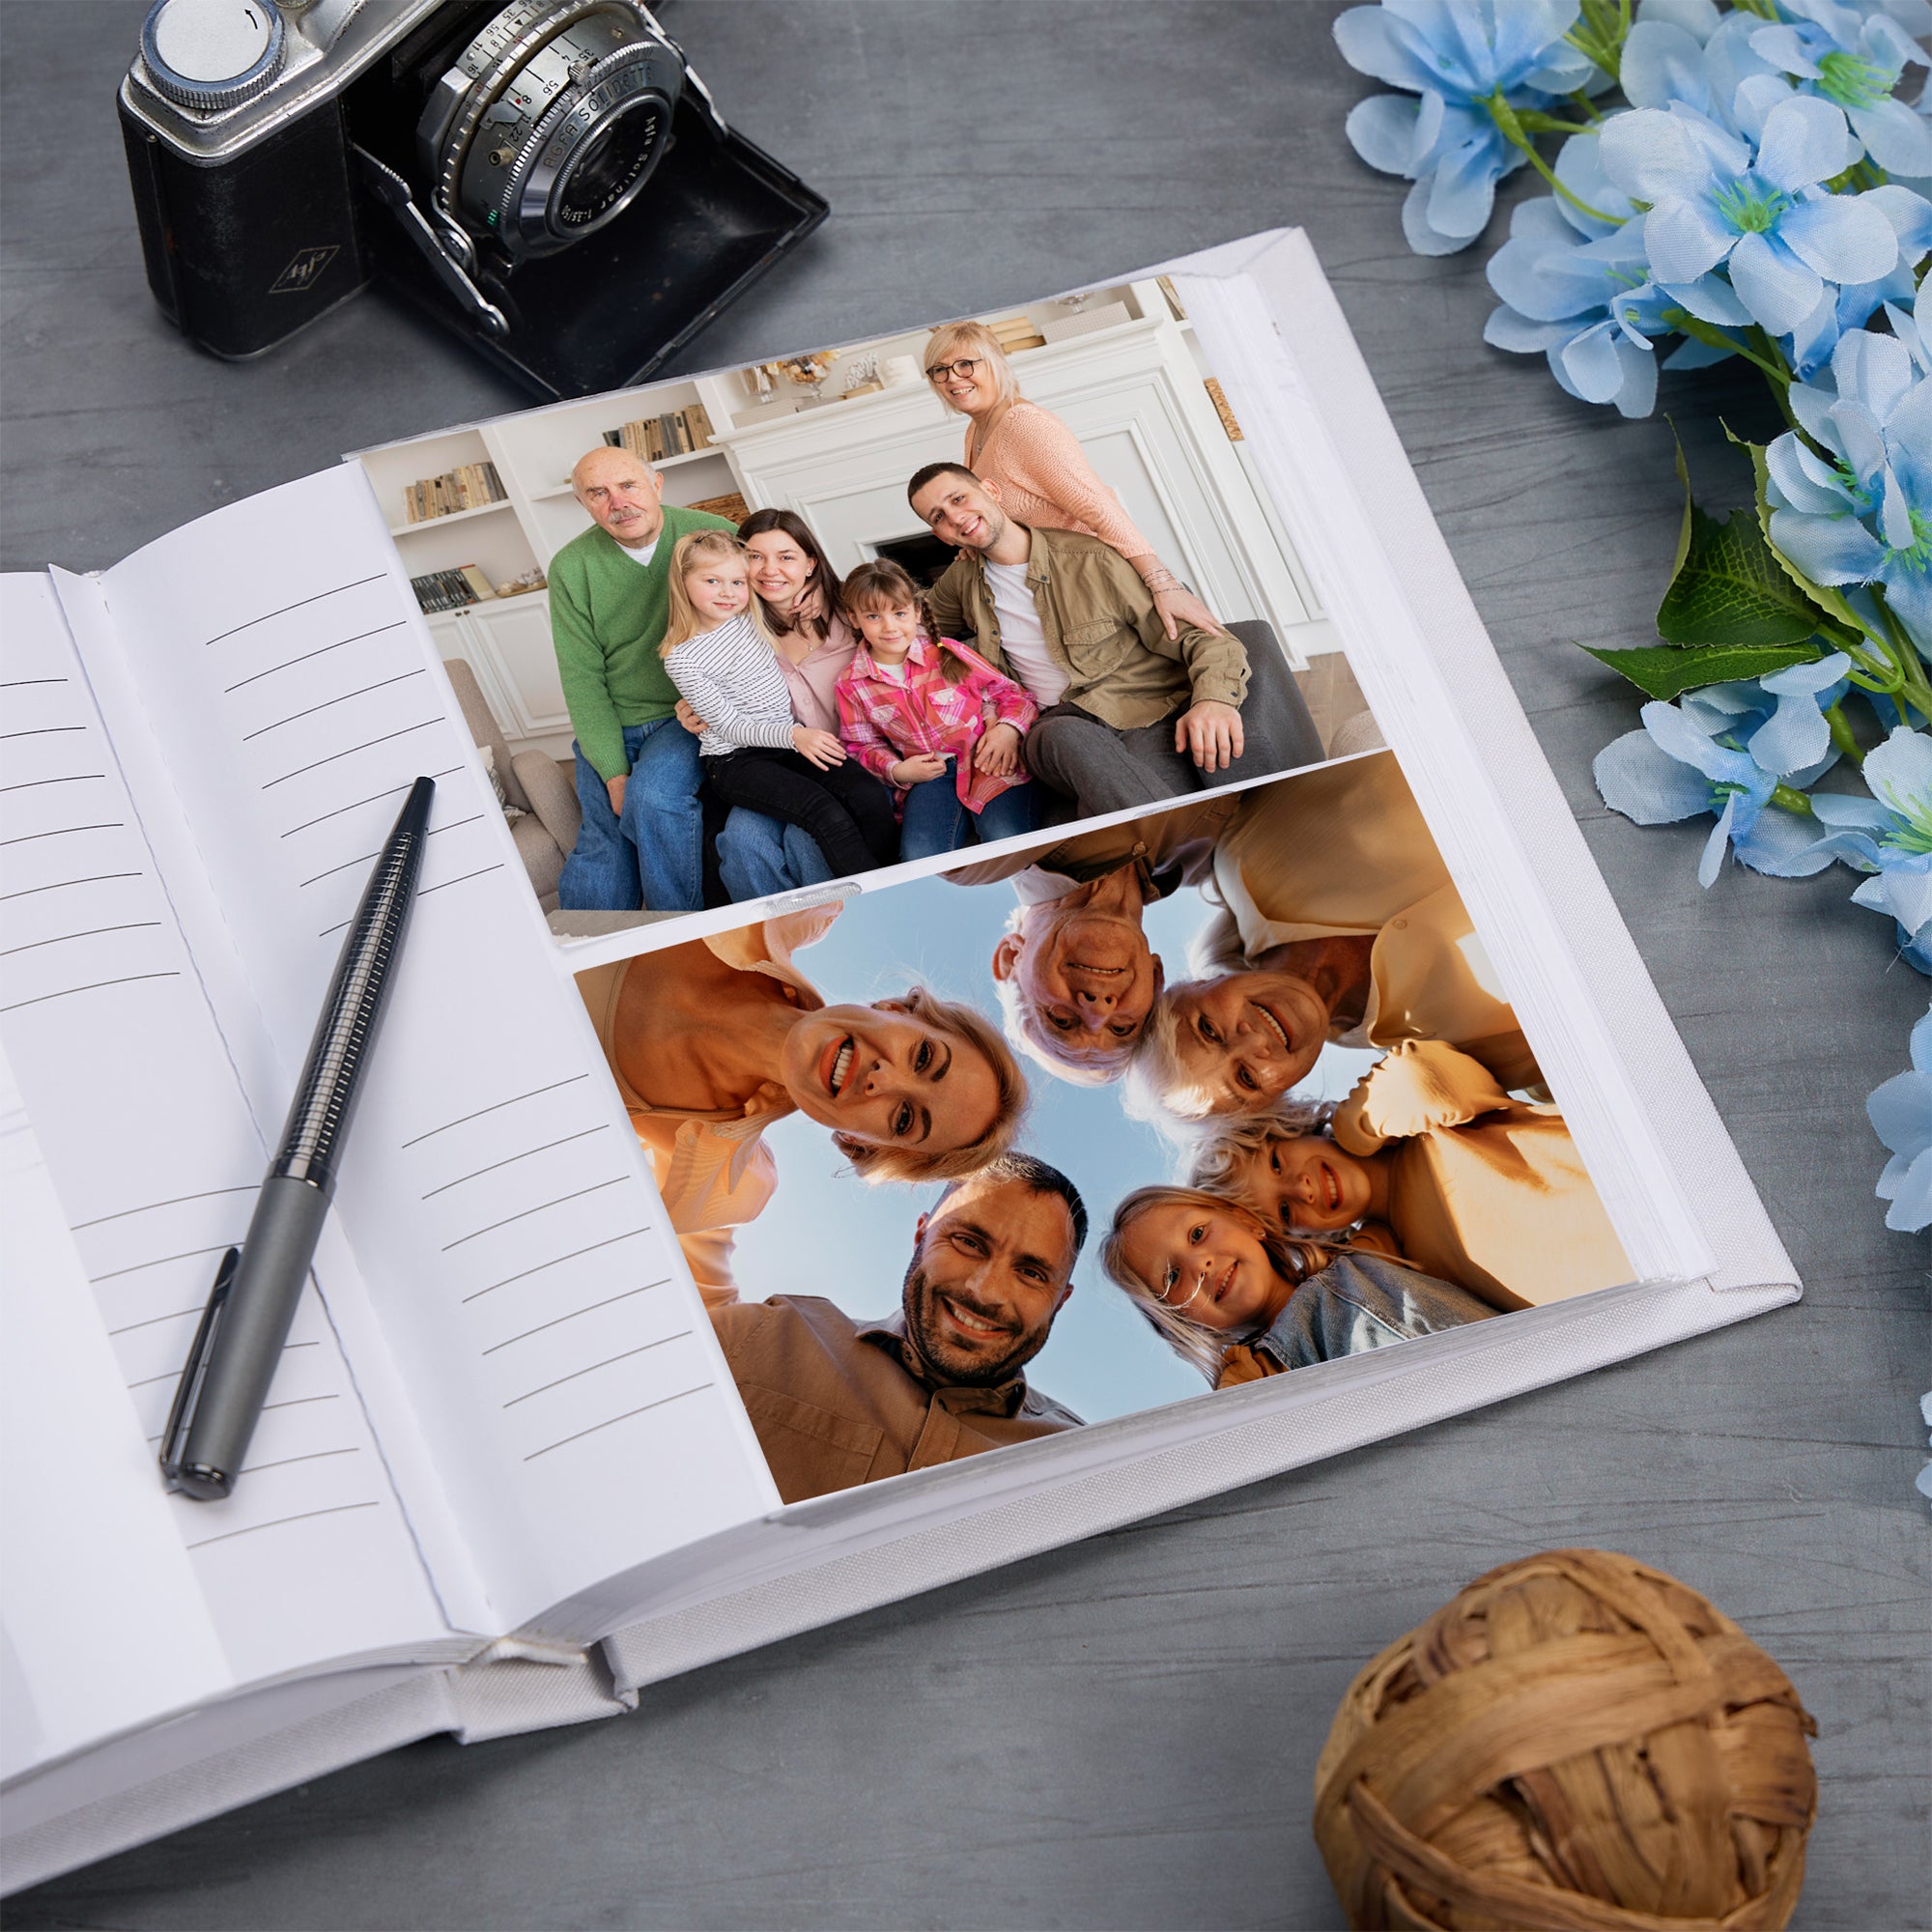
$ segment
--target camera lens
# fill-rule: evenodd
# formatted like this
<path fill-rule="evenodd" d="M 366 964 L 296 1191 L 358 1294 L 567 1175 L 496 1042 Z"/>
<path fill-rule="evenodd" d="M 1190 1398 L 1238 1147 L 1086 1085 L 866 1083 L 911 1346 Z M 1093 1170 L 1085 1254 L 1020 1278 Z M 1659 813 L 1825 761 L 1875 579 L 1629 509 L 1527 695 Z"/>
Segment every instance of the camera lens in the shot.
<path fill-rule="evenodd" d="M 418 154 L 440 211 L 471 234 L 498 242 L 511 263 L 558 252 L 615 218 L 633 200 L 668 146 L 673 112 L 683 85 L 683 65 L 638 0 L 516 0 L 495 15 L 437 85 L 417 128 Z"/>
<path fill-rule="evenodd" d="M 657 151 L 661 133 L 660 118 L 653 103 L 633 103 L 613 117 L 584 144 L 554 189 L 554 219 L 573 232 L 607 217 L 639 181 Z"/>

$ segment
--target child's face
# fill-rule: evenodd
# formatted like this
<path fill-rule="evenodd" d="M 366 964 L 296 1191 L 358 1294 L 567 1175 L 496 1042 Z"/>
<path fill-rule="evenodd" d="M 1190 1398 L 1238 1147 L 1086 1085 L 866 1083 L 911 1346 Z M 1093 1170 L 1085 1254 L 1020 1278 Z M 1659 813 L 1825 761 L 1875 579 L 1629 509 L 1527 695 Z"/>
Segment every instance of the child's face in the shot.
<path fill-rule="evenodd" d="M 741 613 L 749 606 L 750 592 L 748 564 L 742 556 L 702 558 L 684 578 L 686 592 L 698 615 L 715 623 Z"/>
<path fill-rule="evenodd" d="M 1240 1175 L 1240 1194 L 1248 1203 L 1288 1231 L 1315 1234 L 1335 1232 L 1350 1226 L 1368 1212 L 1371 1180 L 1366 1165 L 1322 1136 L 1305 1135 L 1271 1139 L 1247 1158 Z"/>
<path fill-rule="evenodd" d="M 878 606 L 853 613 L 865 643 L 875 656 L 882 656 L 890 662 L 897 662 L 906 655 L 919 635 L 919 617 L 916 606 L 909 604 L 896 607 Z"/>

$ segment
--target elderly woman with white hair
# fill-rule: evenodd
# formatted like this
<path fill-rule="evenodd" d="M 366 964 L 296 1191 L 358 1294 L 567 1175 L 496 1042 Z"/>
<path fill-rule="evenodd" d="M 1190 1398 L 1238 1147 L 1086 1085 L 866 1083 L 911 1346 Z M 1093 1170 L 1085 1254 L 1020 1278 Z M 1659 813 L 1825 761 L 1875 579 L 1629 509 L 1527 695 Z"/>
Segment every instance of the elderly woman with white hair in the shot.
<path fill-rule="evenodd" d="M 1094 472 L 1073 432 L 1057 415 L 1024 398 L 1001 344 L 982 323 L 963 321 L 937 328 L 926 343 L 923 361 L 926 378 L 947 407 L 968 418 L 963 460 L 969 472 L 997 484 L 1001 505 L 1025 526 L 1067 529 L 1098 538 L 1125 558 L 1146 584 L 1171 639 L 1188 625 L 1218 631 L 1223 625 L 1162 561 L 1126 514 L 1116 493 Z"/>
<path fill-rule="evenodd" d="M 1384 752 L 1288 778 L 1249 793 L 1214 853 L 1212 880 L 1202 889 L 1221 905 L 1192 948 L 1193 979 L 1166 987 L 1150 1017 L 1125 1095 L 1130 1110 L 1155 1122 L 1259 1113 L 1274 1105 L 1311 1073 L 1323 1043 L 1388 1048 L 1408 1040 L 1440 1039 L 1475 1061 L 1506 1091 L 1536 1090 L 1543 1081 L 1535 1057 L 1392 753 Z"/>

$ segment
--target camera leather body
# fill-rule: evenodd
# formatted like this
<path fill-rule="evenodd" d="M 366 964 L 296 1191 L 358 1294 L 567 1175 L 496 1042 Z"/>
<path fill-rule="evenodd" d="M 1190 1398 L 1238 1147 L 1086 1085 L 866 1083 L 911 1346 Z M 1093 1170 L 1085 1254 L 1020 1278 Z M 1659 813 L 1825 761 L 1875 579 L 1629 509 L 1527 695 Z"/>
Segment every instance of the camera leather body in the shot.
<path fill-rule="evenodd" d="M 483 25 L 583 13 L 578 0 L 341 0 L 364 48 L 339 86 L 319 86 L 313 55 L 303 72 L 300 112 L 262 116 L 261 131 L 242 141 L 202 139 L 233 116 L 194 117 L 162 100 L 139 59 L 121 89 L 119 106 L 150 285 L 164 313 L 196 344 L 227 359 L 258 355 L 374 281 L 391 286 L 539 396 L 563 399 L 644 381 L 827 214 L 825 200 L 723 121 L 694 74 L 674 104 L 668 139 L 635 195 L 594 229 L 514 270 L 483 235 L 458 271 L 430 239 L 456 226 L 434 207 L 414 136 L 428 88 Z"/>

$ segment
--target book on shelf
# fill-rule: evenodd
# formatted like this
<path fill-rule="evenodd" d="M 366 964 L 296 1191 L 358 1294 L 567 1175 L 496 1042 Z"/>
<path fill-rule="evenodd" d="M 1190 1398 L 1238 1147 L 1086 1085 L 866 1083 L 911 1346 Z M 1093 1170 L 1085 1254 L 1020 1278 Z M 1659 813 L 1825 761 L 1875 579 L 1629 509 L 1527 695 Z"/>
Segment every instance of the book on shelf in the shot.
<path fill-rule="evenodd" d="M 700 401 L 654 417 L 634 419 L 602 434 L 606 445 L 622 447 L 646 461 L 654 462 L 710 447 L 714 440 L 712 425 L 706 407 Z"/>
<path fill-rule="evenodd" d="M 409 582 L 422 611 L 432 614 L 460 609 L 496 597 L 497 592 L 485 573 L 476 565 L 467 565 L 412 577 Z"/>
<path fill-rule="evenodd" d="M 724 519 L 736 525 L 742 525 L 752 513 L 744 495 L 734 492 L 696 501 L 689 508 Z"/>
<path fill-rule="evenodd" d="M 421 611 L 467 570 L 412 579 L 355 464 L 223 507 L 88 578 L 57 570 L 4 578 L 0 667 L 14 720 L 0 802 L 9 933 L 0 968 L 0 1210 L 8 1227 L 0 1418 L 6 1440 L 4 1878 L 16 1888 L 418 1737 L 486 1738 L 629 1711 L 644 1686 L 756 1645 L 1788 1304 L 1798 1282 L 1537 746 L 1306 239 L 1283 230 L 1161 265 L 1246 433 L 1246 465 L 1201 442 L 1294 547 L 1367 706 L 1314 763 L 740 908 L 568 943 L 550 932 Z M 368 864 L 411 781 L 439 783 L 420 895 L 312 1274 L 236 1494 L 209 1505 L 163 1493 L 155 1448 L 217 1256 L 242 1231 Z M 1037 907 L 1114 877 L 1132 883 L 1175 1032 L 1125 1042 L 1126 1086 L 1055 1079 L 1052 1042 L 1007 1048 L 989 968 Z M 1280 1121 L 1264 1152 L 1320 1156 L 1319 1241 L 1285 1193 L 1213 1194 L 1230 1260 L 1194 1269 L 1192 1223 L 1137 1222 L 1130 1189 L 1188 1170 L 1121 1101 L 1164 1080 L 1177 1132 L 1250 1119 L 1239 1068 L 1289 1071 L 1343 1106 L 1330 1131 Z M 685 1098 L 676 1156 L 724 1146 L 701 1187 L 653 1142 L 659 1023 L 727 1027 L 739 968 L 792 989 L 799 1065 L 724 1121 Z M 1085 1192 L 1096 1228 L 1082 1255 L 1070 1198 L 1037 1167 L 977 1169 L 945 1193 L 901 1136 L 949 1155 L 994 1146 L 1031 1088 L 1021 1146 Z M 1359 1162 L 1407 1162 L 1380 1207 L 1406 1262 L 1336 1231 L 1367 1211 L 1338 1181 L 1346 1125 Z M 879 1035 L 926 1083 L 901 1112 L 840 1113 L 854 1066 L 883 1078 Z M 1291 967 L 1310 934 L 1367 949 L 1359 1009 Z M 952 1270 L 1023 1222 L 1006 1301 L 957 1288 Z M 1249 1061 L 1217 1060 L 1176 1016 L 1228 997 Z M 1380 1280 L 1385 1314 L 1323 1326 L 1335 1282 Z M 871 1005 L 882 961 L 920 959 L 933 998 Z M 827 1118 L 854 1161 L 901 1160 L 868 1186 L 833 1152 Z M 1094 1254 L 1117 1208 L 1125 1230 L 1110 1283 Z M 1452 1168 L 1489 1204 L 1473 1221 L 1439 1182 Z"/>
<path fill-rule="evenodd" d="M 409 524 L 427 522 L 461 511 L 508 500 L 494 461 L 462 466 L 453 470 L 411 483 L 404 491 L 405 517 Z"/>

